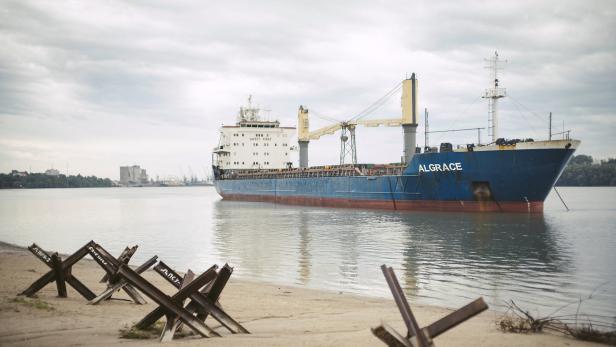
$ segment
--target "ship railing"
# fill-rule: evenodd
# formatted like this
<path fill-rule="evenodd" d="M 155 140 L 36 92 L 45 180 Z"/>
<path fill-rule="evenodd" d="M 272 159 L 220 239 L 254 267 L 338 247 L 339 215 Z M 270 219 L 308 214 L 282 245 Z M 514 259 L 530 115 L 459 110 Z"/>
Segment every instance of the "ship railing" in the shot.
<path fill-rule="evenodd" d="M 364 164 L 362 165 L 326 166 L 306 168 L 274 169 L 268 170 L 227 170 L 222 174 L 221 179 L 263 179 L 286 178 L 326 177 L 338 177 L 369 176 L 399 175 L 403 172 L 404 166 L 399 164 L 370 165 Z"/>

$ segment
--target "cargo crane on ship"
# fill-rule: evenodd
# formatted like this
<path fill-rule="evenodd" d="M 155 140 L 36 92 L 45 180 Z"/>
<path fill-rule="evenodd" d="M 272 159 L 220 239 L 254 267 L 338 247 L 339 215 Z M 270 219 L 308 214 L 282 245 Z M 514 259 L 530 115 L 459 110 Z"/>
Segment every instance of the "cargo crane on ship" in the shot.
<path fill-rule="evenodd" d="M 300 168 L 308 168 L 308 145 L 311 140 L 317 140 L 326 135 L 331 135 L 341 130 L 340 140 L 340 165 L 348 164 L 346 159 L 349 158 L 350 164 L 357 165 L 357 159 L 355 130 L 358 125 L 369 127 L 377 127 L 382 126 L 391 127 L 402 126 L 404 130 L 405 148 L 404 162 L 407 163 L 415 152 L 417 120 L 417 101 L 416 97 L 417 81 L 414 72 L 410 78 L 404 80 L 371 105 L 355 116 L 345 121 L 340 121 L 335 124 L 323 127 L 316 130 L 310 131 L 309 126 L 309 110 L 303 106 L 299 106 L 298 117 L 298 139 L 300 160 L 299 164 Z M 362 119 L 378 108 L 402 88 L 402 114 L 400 118 L 382 119 Z"/>

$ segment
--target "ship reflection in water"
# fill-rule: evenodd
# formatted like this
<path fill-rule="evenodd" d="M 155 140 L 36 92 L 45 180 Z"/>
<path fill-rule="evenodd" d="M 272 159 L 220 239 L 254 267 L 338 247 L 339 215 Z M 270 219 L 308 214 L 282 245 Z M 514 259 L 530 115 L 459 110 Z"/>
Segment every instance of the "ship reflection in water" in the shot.
<path fill-rule="evenodd" d="M 176 269 L 204 269 L 213 263 L 229 262 L 235 269 L 234 277 L 253 279 L 368 295 L 391 297 L 379 268 L 382 263 L 393 266 L 411 301 L 457 308 L 480 295 L 494 308 L 512 299 L 527 309 L 548 313 L 567 303 L 575 303 L 566 309 L 575 311 L 578 299 L 594 292 L 592 300 L 583 303 L 582 312 L 612 317 L 616 316 L 616 241 L 614 233 L 616 222 L 616 188 L 563 188 L 561 192 L 573 210 L 567 213 L 554 195 L 546 201 L 546 214 L 538 214 L 406 212 L 308 207 L 246 202 L 221 201 L 213 188 L 84 189 L 0 190 L 0 241 L 26 246 L 34 242 L 46 248 L 69 254 L 89 240 L 95 240 L 115 254 L 128 245 L 139 244 L 139 250 L 132 259 L 134 263 L 142 263 L 154 254 Z"/>
<path fill-rule="evenodd" d="M 217 227 L 212 240 L 219 257 L 233 263 L 242 277 L 280 283 L 299 284 L 311 287 L 381 296 L 390 296 L 379 266 L 384 263 L 394 267 L 408 296 L 415 302 L 453 307 L 460 306 L 479 296 L 484 296 L 491 305 L 503 307 L 505 301 L 513 299 L 523 306 L 546 314 L 568 302 L 577 302 L 580 296 L 588 295 L 603 282 L 580 282 L 575 273 L 574 252 L 566 236 L 556 230 L 544 215 L 511 214 L 419 213 L 316 208 L 227 201 L 214 202 L 214 221 Z M 613 313 L 614 305 L 606 307 L 600 302 L 583 304 L 594 312 Z"/>

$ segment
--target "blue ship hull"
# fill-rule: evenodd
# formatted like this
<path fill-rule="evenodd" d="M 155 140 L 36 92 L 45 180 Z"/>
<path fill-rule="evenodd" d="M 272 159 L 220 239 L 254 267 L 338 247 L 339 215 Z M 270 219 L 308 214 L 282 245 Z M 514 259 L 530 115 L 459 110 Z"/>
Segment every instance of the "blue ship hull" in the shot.
<path fill-rule="evenodd" d="M 539 146 L 528 149 L 504 149 L 416 154 L 400 175 L 324 177 L 237 179 L 216 179 L 215 184 L 218 193 L 225 199 L 258 201 L 319 206 L 395 209 L 402 210 L 490 211 L 542 212 L 544 201 L 576 148 L 564 140 L 565 146 Z"/>

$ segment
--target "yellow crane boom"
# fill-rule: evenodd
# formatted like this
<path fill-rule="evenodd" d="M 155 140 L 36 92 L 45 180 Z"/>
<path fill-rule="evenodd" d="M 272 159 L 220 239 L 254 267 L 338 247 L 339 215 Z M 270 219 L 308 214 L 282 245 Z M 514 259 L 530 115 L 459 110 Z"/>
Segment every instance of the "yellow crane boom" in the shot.
<path fill-rule="evenodd" d="M 377 127 L 382 126 L 393 127 L 402 126 L 404 133 L 404 161 L 409 162 L 415 151 L 415 134 L 417 126 L 417 81 L 413 73 L 410 79 L 405 79 L 402 83 L 402 95 L 401 99 L 402 113 L 400 118 L 384 119 L 351 119 L 347 121 L 342 121 L 310 132 L 309 125 L 309 110 L 301 105 L 298 112 L 298 140 L 300 152 L 300 167 L 307 167 L 308 163 L 308 145 L 311 140 L 316 140 L 325 135 L 329 135 L 333 134 L 339 130 L 342 130 L 341 141 L 341 164 L 344 164 L 345 156 L 347 149 L 347 131 L 349 131 L 351 136 L 351 141 L 349 141 L 350 153 L 354 164 L 356 163 L 355 142 L 355 130 L 356 126 L 361 125 L 368 127 Z M 386 96 L 392 96 L 390 91 Z"/>
<path fill-rule="evenodd" d="M 341 122 L 311 131 L 308 130 L 308 110 L 301 107 L 298 116 L 299 120 L 298 139 L 301 141 L 305 141 L 316 140 L 325 135 L 331 135 L 344 127 L 348 127 L 360 125 L 368 127 L 380 127 L 378 126 L 394 127 L 401 126 L 402 122 L 402 118 L 388 119 L 375 119 Z"/>

